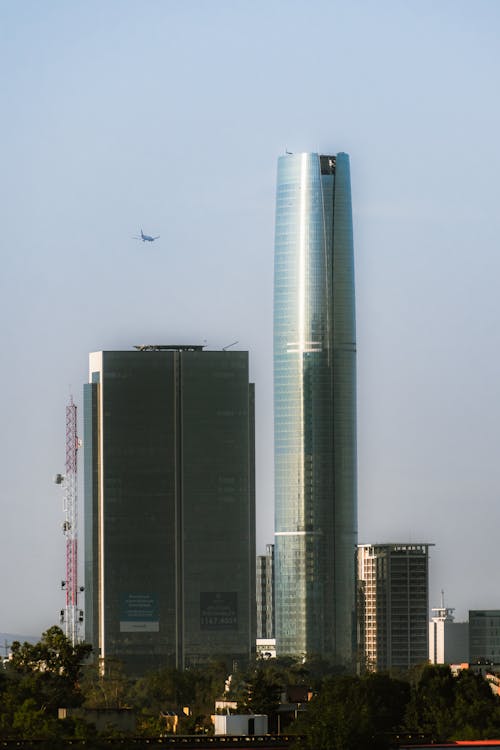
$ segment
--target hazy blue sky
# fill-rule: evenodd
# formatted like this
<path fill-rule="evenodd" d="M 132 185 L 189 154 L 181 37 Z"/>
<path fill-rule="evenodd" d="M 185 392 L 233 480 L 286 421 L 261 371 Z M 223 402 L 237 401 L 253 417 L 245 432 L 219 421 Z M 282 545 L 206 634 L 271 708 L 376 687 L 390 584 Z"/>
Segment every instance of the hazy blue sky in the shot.
<path fill-rule="evenodd" d="M 258 543 L 261 551 L 273 534 L 272 441 L 272 301 L 274 188 L 277 156 L 286 150 L 351 153 L 357 283 L 360 541 L 427 541 L 435 543 L 431 561 L 431 606 L 437 606 L 441 587 L 460 618 L 472 607 L 500 608 L 500 587 L 496 570 L 500 521 L 499 181 L 500 163 L 500 4 L 495 0 L 246 0 L 4 0 L 0 3 L 1 141 L 2 270 L 1 467 L 0 630 L 35 634 L 55 622 L 64 600 L 58 586 L 64 575 L 62 491 L 51 482 L 53 474 L 64 469 L 64 409 L 70 391 L 79 404 L 90 350 L 127 348 L 137 343 L 185 341 L 220 347 L 235 341 L 250 353 L 257 398 Z M 150 247 L 130 239 L 141 228 L 162 237 Z"/>

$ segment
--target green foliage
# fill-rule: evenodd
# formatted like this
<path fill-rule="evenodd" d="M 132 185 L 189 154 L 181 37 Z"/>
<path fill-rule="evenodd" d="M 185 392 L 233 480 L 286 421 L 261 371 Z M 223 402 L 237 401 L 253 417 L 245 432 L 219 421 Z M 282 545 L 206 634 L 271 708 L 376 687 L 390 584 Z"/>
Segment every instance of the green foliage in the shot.
<path fill-rule="evenodd" d="M 282 685 L 287 686 L 303 685 L 315 689 L 319 689 L 326 678 L 340 676 L 344 673 L 344 669 L 318 657 L 309 658 L 305 663 L 302 659 L 298 659 L 291 657 L 280 657 L 280 658 L 269 660 L 260 660 L 256 663 L 260 668 L 269 669 L 278 675 Z"/>
<path fill-rule="evenodd" d="M 37 644 L 31 644 L 26 642 L 22 645 L 17 641 L 12 644 L 12 656 L 7 665 L 7 670 L 15 670 L 20 673 L 35 673 L 48 674 L 59 677 L 71 686 L 76 683 L 80 673 L 82 663 L 88 656 L 92 650 L 90 644 L 82 643 L 73 646 L 59 627 L 53 626 L 42 634 L 42 638 Z"/>
<path fill-rule="evenodd" d="M 280 694 L 282 690 L 282 684 L 279 673 L 258 667 L 248 672 L 243 683 L 242 693 L 238 701 L 238 711 L 244 713 L 262 714 L 271 715 L 277 710 L 280 700 Z"/>
<path fill-rule="evenodd" d="M 145 735 L 152 729 L 159 726 L 164 732 L 164 723 L 159 718 L 160 712 L 175 711 L 180 718 L 178 731 L 188 733 L 213 729 L 209 718 L 214 711 L 215 700 L 222 695 L 227 674 L 224 662 L 213 661 L 202 668 L 182 671 L 172 668 L 166 668 L 151 673 L 136 681 L 128 695 L 130 704 L 139 710 L 141 733 Z M 190 716 L 184 716 L 183 707 L 190 707 Z"/>
<path fill-rule="evenodd" d="M 452 675 L 449 667 L 445 665 L 429 665 L 424 668 L 417 686 L 413 688 L 407 712 L 407 724 L 437 742 L 445 742 L 451 735 L 454 729 L 455 687 L 455 679 Z"/>
<path fill-rule="evenodd" d="M 49 738 L 58 734 L 59 728 L 55 717 L 47 714 L 44 708 L 40 708 L 34 698 L 28 698 L 13 712 L 12 721 L 12 731 L 15 736 L 26 738 Z"/>
<path fill-rule="evenodd" d="M 318 693 L 309 704 L 305 713 L 293 726 L 293 732 L 302 736 L 298 747 L 308 750 L 360 750 L 385 748 L 389 746 L 389 734 L 400 727 L 409 693 L 409 686 L 383 675 L 370 675 L 362 678 L 349 676 L 328 678 L 324 681 Z"/>
<path fill-rule="evenodd" d="M 363 677 L 337 677 L 324 680 L 304 715 L 293 727 L 294 732 L 303 736 L 299 747 L 309 750 L 362 750 L 388 747 L 394 734 L 400 733 L 423 734 L 432 742 L 447 742 L 456 739 L 484 739 L 498 737 L 500 733 L 500 702 L 483 678 L 467 670 L 454 677 L 448 667 L 443 665 L 427 665 L 412 673 L 412 683 L 392 678 L 383 674 L 370 674 Z"/>
<path fill-rule="evenodd" d="M 408 728 L 423 733 L 435 742 L 443 742 L 455 739 L 485 739 L 498 737 L 500 733 L 500 705 L 498 699 L 492 692 L 487 682 L 480 676 L 468 670 L 461 671 L 457 677 L 453 677 L 448 666 L 440 665 L 428 665 L 423 670 L 418 684 L 412 688 L 412 695 L 407 709 L 406 722 Z"/>
<path fill-rule="evenodd" d="M 55 738 L 61 735 L 65 727 L 57 718 L 58 707 L 80 705 L 82 698 L 78 683 L 82 662 L 92 650 L 88 644 L 79 644 L 74 647 L 59 628 L 55 626 L 44 632 L 41 640 L 35 644 L 15 642 L 12 646 L 12 657 L 6 665 L 5 671 L 0 682 L 1 701 L 0 706 L 0 738 L 33 737 L 42 738 Z"/>
<path fill-rule="evenodd" d="M 482 677 L 468 670 L 462 670 L 456 679 L 455 718 L 455 729 L 452 738 L 467 739 L 472 738 L 466 732 L 471 731 L 474 738 L 484 739 L 489 737 L 498 736 L 500 724 L 500 705 L 498 699 L 494 696 L 488 683 Z M 457 730 L 459 730 L 460 737 L 458 737 Z"/>
<path fill-rule="evenodd" d="M 177 709 L 183 706 L 190 705 L 195 701 L 200 677 L 196 671 L 181 671 L 174 668 L 167 668 L 151 673 L 137 681 L 134 690 L 135 701 L 139 705 L 147 705 L 155 710 Z"/>
<path fill-rule="evenodd" d="M 121 708 L 127 706 L 127 695 L 129 688 L 129 681 L 124 671 L 120 660 L 108 658 L 104 665 L 100 663 L 95 663 L 84 668 L 81 683 L 81 690 L 84 701 L 84 707 L 92 709 L 111 708 Z"/>
<path fill-rule="evenodd" d="M 403 726 L 406 708 L 410 697 L 410 685 L 402 680 L 392 678 L 385 674 L 372 673 L 364 677 L 361 682 L 375 732 L 382 733 L 397 731 Z"/>
<path fill-rule="evenodd" d="M 291 660 L 259 660 L 247 672 L 233 674 L 229 691 L 225 693 L 227 675 L 224 662 L 214 662 L 202 668 L 180 671 L 172 668 L 161 669 L 131 683 L 118 660 L 107 660 L 105 666 L 82 666 L 91 649 L 87 644 L 72 645 L 58 627 L 48 629 L 38 644 L 14 644 L 10 661 L 0 673 L 0 739 L 33 738 L 47 741 L 52 749 L 63 746 L 67 738 L 85 738 L 97 748 L 100 742 L 95 728 L 80 719 L 57 719 L 57 708 L 84 705 L 89 708 L 134 708 L 138 715 L 138 732 L 145 736 L 157 736 L 166 730 L 162 713 L 173 711 L 179 716 L 178 732 L 211 731 L 210 715 L 214 712 L 214 701 L 223 695 L 237 701 L 239 710 L 272 715 L 278 707 L 280 693 L 288 686 L 314 687 L 315 696 L 291 730 L 302 738 L 298 747 L 311 750 L 386 750 L 396 733 L 424 734 L 429 741 L 446 742 L 458 739 L 488 739 L 500 736 L 500 702 L 482 677 L 464 670 L 455 678 L 448 667 L 425 665 L 415 669 L 403 681 L 384 674 L 372 674 L 356 677 L 332 673 L 332 667 L 318 660 L 304 664 Z M 183 713 L 184 706 L 189 706 L 189 716 Z"/>

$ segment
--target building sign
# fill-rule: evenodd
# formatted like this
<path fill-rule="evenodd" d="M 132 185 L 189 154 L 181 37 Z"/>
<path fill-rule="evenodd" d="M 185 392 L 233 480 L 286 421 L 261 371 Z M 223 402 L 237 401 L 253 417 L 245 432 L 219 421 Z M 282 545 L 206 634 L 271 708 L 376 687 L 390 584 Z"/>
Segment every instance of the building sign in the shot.
<path fill-rule="evenodd" d="M 127 593 L 122 595 L 121 602 L 120 632 L 159 632 L 159 613 L 158 598 L 156 594 L 148 593 Z"/>
<path fill-rule="evenodd" d="M 238 613 L 237 592 L 200 592 L 200 628 L 203 630 L 238 630 Z"/>

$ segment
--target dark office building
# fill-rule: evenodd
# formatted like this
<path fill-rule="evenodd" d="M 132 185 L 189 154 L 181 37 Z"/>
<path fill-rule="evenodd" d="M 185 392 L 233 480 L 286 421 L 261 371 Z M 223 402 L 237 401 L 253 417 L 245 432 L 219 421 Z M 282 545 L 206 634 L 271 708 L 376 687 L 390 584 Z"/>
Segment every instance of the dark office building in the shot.
<path fill-rule="evenodd" d="M 500 665 L 500 610 L 469 610 L 469 664 L 473 667 Z"/>
<path fill-rule="evenodd" d="M 132 351 L 97 352 L 90 355 L 89 384 L 85 386 L 85 525 L 86 637 L 100 658 L 119 658 L 133 675 L 170 664 L 181 668 L 203 664 L 212 657 L 224 657 L 232 669 L 234 662 L 245 663 L 255 652 L 255 535 L 253 386 L 248 381 L 248 353 L 235 351 L 203 351 L 201 346 L 151 346 Z"/>
<path fill-rule="evenodd" d="M 359 600 L 358 605 L 360 656 L 361 668 L 375 671 L 404 670 L 428 660 L 428 615 L 429 611 L 428 588 L 428 544 L 400 543 L 384 544 L 367 544 L 358 546 L 358 572 Z"/>
<path fill-rule="evenodd" d="M 274 614 L 274 545 L 270 544 L 266 546 L 266 554 L 257 556 L 256 596 L 257 614 L 257 639 L 275 639 Z"/>

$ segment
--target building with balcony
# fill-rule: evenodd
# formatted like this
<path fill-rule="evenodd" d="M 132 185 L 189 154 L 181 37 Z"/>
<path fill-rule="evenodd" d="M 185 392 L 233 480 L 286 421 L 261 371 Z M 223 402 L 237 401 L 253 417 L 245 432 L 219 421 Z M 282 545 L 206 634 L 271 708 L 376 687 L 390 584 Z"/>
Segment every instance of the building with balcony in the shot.
<path fill-rule="evenodd" d="M 371 671 L 404 670 L 427 661 L 429 652 L 428 637 L 428 580 L 429 544 L 403 543 L 386 543 L 382 544 L 363 544 L 358 546 L 358 576 L 359 654 L 361 669 Z"/>

